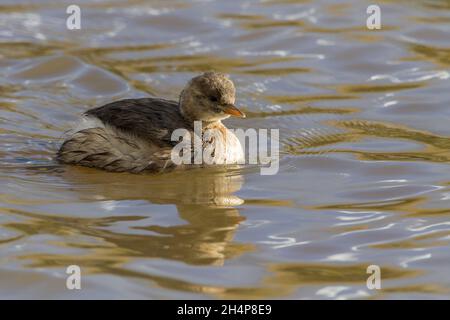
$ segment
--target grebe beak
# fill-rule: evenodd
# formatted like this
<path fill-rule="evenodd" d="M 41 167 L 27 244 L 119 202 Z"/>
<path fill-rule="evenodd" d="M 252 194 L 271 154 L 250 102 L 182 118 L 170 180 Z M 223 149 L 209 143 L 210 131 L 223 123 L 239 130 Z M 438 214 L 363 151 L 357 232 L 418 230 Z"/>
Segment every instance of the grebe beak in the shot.
<path fill-rule="evenodd" d="M 232 104 L 228 104 L 223 106 L 223 112 L 232 116 L 234 116 L 244 118 L 247 116 L 235 106 Z"/>

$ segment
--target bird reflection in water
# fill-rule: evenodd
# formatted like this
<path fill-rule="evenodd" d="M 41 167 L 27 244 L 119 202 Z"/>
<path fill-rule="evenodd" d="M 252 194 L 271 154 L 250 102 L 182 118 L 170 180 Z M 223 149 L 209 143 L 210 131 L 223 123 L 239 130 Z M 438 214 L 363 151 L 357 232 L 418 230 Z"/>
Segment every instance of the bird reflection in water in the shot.
<path fill-rule="evenodd" d="M 87 168 L 66 167 L 61 174 L 64 182 L 71 186 L 71 191 L 76 193 L 82 203 L 98 202 L 112 204 L 120 204 L 120 209 L 127 210 L 127 205 L 131 209 L 134 203 L 125 200 L 143 200 L 154 204 L 175 205 L 179 217 L 187 223 L 181 224 L 177 218 L 173 225 L 162 225 L 148 224 L 152 216 L 152 212 L 143 212 L 137 215 L 117 215 L 104 217 L 82 218 L 70 216 L 38 215 L 32 213 L 33 219 L 21 228 L 19 223 L 13 227 L 26 232 L 52 233 L 62 229 L 70 229 L 71 241 L 65 241 L 64 246 L 89 249 L 88 254 L 77 257 L 83 265 L 91 267 L 97 271 L 118 272 L 117 267 L 134 259 L 156 258 L 173 260 L 195 265 L 223 265 L 226 260 L 252 250 L 252 246 L 248 244 L 238 243 L 233 240 L 237 228 L 244 219 L 236 207 L 244 201 L 233 194 L 242 187 L 243 177 L 235 170 L 213 168 L 199 170 L 195 169 L 158 175 L 113 174 Z M 35 266 L 66 265 L 68 261 L 74 261 L 73 256 L 38 255 L 26 257 L 32 259 Z M 83 239 L 87 236 L 99 241 L 102 245 L 79 243 L 77 239 Z M 119 224 L 131 222 L 135 225 L 127 230 L 134 231 L 129 233 Z M 118 226 L 122 228 L 120 232 L 110 231 Z M 168 215 L 173 211 L 167 207 Z M 136 212 L 135 206 L 132 212 Z"/>

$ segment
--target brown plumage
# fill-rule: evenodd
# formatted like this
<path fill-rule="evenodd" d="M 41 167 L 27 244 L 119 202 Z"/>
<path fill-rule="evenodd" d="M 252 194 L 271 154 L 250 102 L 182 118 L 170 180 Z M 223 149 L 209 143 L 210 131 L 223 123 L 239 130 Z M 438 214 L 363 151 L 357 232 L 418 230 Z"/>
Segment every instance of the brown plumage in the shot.
<path fill-rule="evenodd" d="M 180 102 L 156 98 L 129 99 L 113 102 L 100 107 L 89 110 L 85 113 L 80 125 L 70 133 L 58 152 L 57 159 L 64 163 L 98 168 L 110 171 L 123 172 L 162 171 L 176 166 L 171 159 L 171 150 L 179 141 L 172 141 L 171 136 L 174 130 L 181 128 L 193 133 L 194 121 L 202 121 L 203 130 L 210 129 L 217 129 L 218 134 L 216 138 L 225 146 L 225 153 L 219 157 L 216 163 L 235 163 L 244 156 L 239 142 L 232 132 L 231 134 L 220 121 L 232 115 L 244 117 L 245 115 L 234 106 L 235 96 L 235 89 L 233 83 L 224 74 L 209 72 L 191 79 L 180 95 Z M 214 138 L 203 142 L 203 148 L 214 142 Z"/>

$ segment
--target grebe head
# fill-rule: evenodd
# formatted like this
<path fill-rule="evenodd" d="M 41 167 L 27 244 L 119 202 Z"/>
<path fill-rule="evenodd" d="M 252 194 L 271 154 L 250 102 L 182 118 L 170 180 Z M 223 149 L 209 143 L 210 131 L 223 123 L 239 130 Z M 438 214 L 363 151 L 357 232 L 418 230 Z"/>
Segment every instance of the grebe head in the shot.
<path fill-rule="evenodd" d="M 245 117 L 245 114 L 234 106 L 235 100 L 235 88 L 233 83 L 225 74 L 213 72 L 208 72 L 191 79 L 183 90 L 180 96 L 180 109 L 185 118 L 194 121 L 200 120 L 210 122 L 219 121 L 230 116 Z"/>

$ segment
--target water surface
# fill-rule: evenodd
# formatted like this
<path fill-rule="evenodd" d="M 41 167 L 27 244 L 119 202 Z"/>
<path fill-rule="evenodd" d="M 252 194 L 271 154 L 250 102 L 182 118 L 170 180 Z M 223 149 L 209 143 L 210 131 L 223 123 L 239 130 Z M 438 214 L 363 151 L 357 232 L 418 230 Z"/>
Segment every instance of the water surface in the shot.
<path fill-rule="evenodd" d="M 189 298 L 362 299 L 450 299 L 450 89 L 450 1 L 379 1 L 382 11 L 382 31 L 366 30 L 366 9 L 370 1 L 140 1 L 78 1 L 82 11 L 82 30 L 70 31 L 65 28 L 66 8 L 73 1 L 0 1 L 0 298 Z M 230 127 L 280 129 L 282 156 L 278 175 L 261 177 L 257 168 L 196 170 L 158 175 L 118 174 L 60 165 L 53 159 L 64 134 L 84 110 L 121 98 L 159 96 L 175 99 L 187 80 L 198 73 L 213 69 L 230 74 L 237 87 L 238 103 L 248 115 L 248 119 L 226 121 Z M 74 263 L 83 269 L 82 291 L 70 291 L 65 288 L 66 268 Z M 368 290 L 366 268 L 373 263 L 382 269 L 382 290 Z"/>

